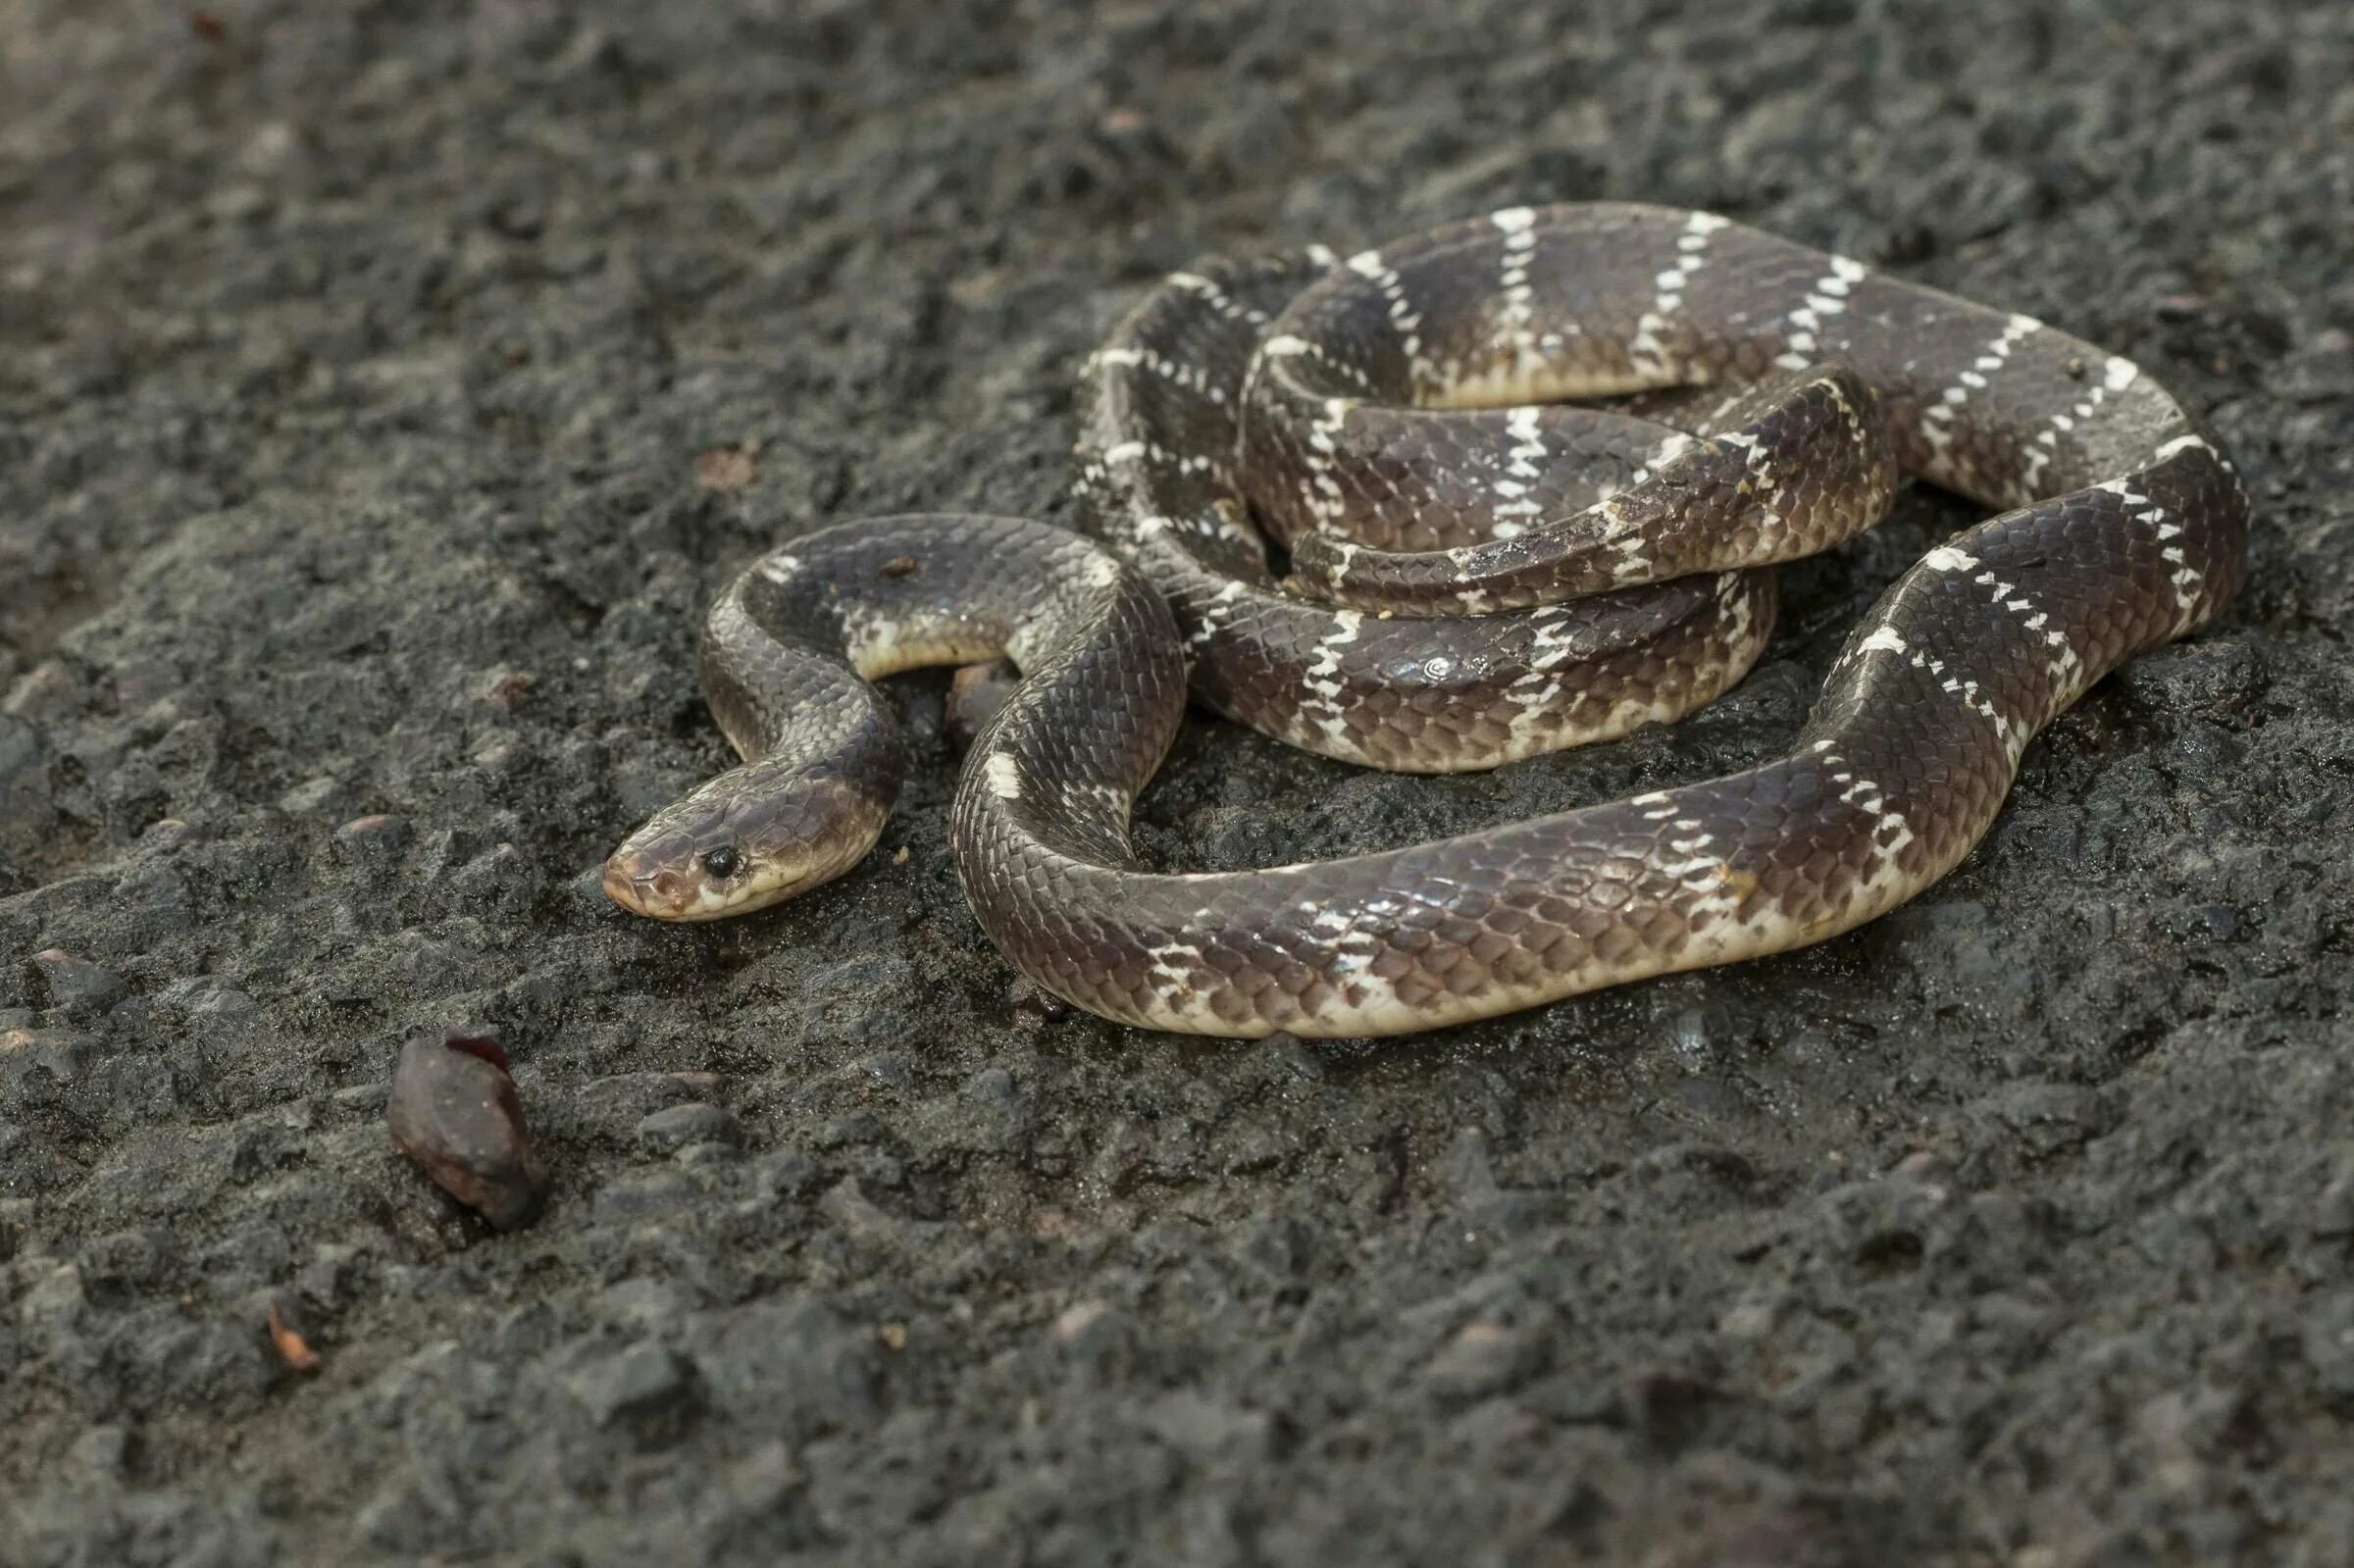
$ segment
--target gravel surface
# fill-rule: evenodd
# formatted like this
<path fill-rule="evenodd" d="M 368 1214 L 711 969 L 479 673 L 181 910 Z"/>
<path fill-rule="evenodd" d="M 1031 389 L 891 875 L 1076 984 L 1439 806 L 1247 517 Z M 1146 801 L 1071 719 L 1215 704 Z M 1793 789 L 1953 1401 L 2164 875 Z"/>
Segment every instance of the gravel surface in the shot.
<path fill-rule="evenodd" d="M 2354 1557 L 2354 10 L 2340 1 L 1905 5 L 1892 0 L 1377 0 L 1353 6 L 847 3 L 360 6 L 0 1 L 0 1564 L 910 1563 L 2339 1565 Z M 2250 588 L 2228 624 L 2110 679 L 2040 741 L 1987 844 L 1929 896 L 1822 948 L 1377 1048 L 1242 1047 L 1127 1033 L 1026 995 L 964 910 L 945 848 L 944 678 L 901 683 L 920 766 L 875 862 L 808 900 L 723 927 L 663 929 L 606 906 L 593 867 L 645 810 L 723 761 L 691 674 L 697 610 L 742 560 L 818 521 L 921 506 L 1062 516 L 1075 365 L 1151 277 L 1203 251 L 1370 241 L 1504 204 L 1601 195 L 1708 207 L 2053 323 L 2133 357 L 2214 421 L 2260 502 Z M 1757 675 L 1706 716 L 1618 746 L 1446 781 L 1357 774 L 1198 717 L 1144 809 L 1141 837 L 1163 864 L 1238 867 L 1456 832 L 1771 756 L 1795 729 L 1845 626 L 1965 509 L 1914 495 L 1877 535 L 1785 574 L 1786 625 Z M 553 1185 L 540 1219 L 500 1235 L 391 1149 L 384 1105 L 403 1041 L 444 1028 L 496 1033 Z"/>

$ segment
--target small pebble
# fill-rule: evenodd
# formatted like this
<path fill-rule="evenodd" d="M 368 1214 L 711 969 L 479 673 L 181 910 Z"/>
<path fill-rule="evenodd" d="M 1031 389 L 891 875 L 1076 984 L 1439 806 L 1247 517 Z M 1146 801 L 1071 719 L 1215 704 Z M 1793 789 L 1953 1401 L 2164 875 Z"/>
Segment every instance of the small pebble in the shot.
<path fill-rule="evenodd" d="M 1914 1182 L 1932 1185 L 1941 1184 L 1951 1179 L 1952 1165 L 1942 1156 L 1929 1150 L 1915 1150 L 1902 1157 L 1892 1169 L 1892 1175 Z"/>
<path fill-rule="evenodd" d="M 96 1478 L 117 1478 L 128 1473 L 135 1454 L 136 1446 L 129 1432 L 123 1426 L 109 1424 L 91 1427 L 75 1442 L 67 1457 L 67 1468 L 84 1476 Z"/>
<path fill-rule="evenodd" d="M 1424 1370 L 1425 1381 L 1433 1391 L 1451 1398 L 1477 1398 L 1500 1392 L 1516 1385 L 1540 1365 L 1545 1355 L 1545 1336 L 1526 1326 L 1480 1319 L 1464 1325 L 1432 1358 Z"/>
<path fill-rule="evenodd" d="M 240 990 L 227 986 L 198 993 L 187 1005 L 187 1014 L 191 1021 L 222 1029 L 232 1029 L 248 1025 L 258 1016 L 259 1008 L 251 996 Z"/>
<path fill-rule="evenodd" d="M 742 446 L 711 448 L 697 454 L 694 467 L 695 482 L 700 489 L 716 494 L 732 494 L 747 488 L 757 477 L 757 443 L 747 443 Z"/>
<path fill-rule="evenodd" d="M 96 1006 L 114 998 L 123 988 L 123 983 L 114 973 L 98 965 L 56 949 L 49 949 L 34 955 L 32 963 L 47 985 L 52 1006 Z"/>
<path fill-rule="evenodd" d="M 618 1421 L 632 1421 L 668 1411 L 692 1398 L 691 1371 L 678 1354 L 658 1343 L 640 1342 L 576 1370 L 566 1382 L 597 1427 L 607 1427 Z"/>
<path fill-rule="evenodd" d="M 1049 1022 L 1068 1016 L 1071 1011 L 1070 1005 L 1054 994 L 1041 988 L 1025 977 L 1017 976 L 1007 986 L 1005 996 L 1017 1011 L 1017 1016 L 1026 1022 L 1032 1019 Z"/>
<path fill-rule="evenodd" d="M 1053 1335 L 1058 1344 L 1068 1345 L 1080 1340 L 1092 1327 L 1111 1313 L 1111 1309 L 1100 1300 L 1082 1300 L 1066 1309 L 1057 1319 L 1053 1327 Z"/>
<path fill-rule="evenodd" d="M 2205 905 L 2199 913 L 2210 936 L 2218 942 L 2232 942 L 2242 934 L 2242 924 L 2235 911 L 2223 903 Z"/>
<path fill-rule="evenodd" d="M 859 1070 L 868 1080 L 877 1085 L 896 1087 L 905 1084 L 910 1076 L 903 1058 L 890 1052 L 881 1052 L 867 1058 L 858 1064 Z"/>
<path fill-rule="evenodd" d="M 341 782 L 329 776 L 310 780 L 294 786 L 281 795 L 279 802 L 280 809 L 291 815 L 310 815 L 328 807 L 344 790 Z"/>
<path fill-rule="evenodd" d="M 537 683 L 533 673 L 524 670 L 506 669 L 495 672 L 486 683 L 484 693 L 485 699 L 512 712 L 520 707 Z"/>
<path fill-rule="evenodd" d="M 967 1082 L 966 1090 L 975 1100 L 992 1107 L 1012 1107 L 1019 1101 L 1019 1091 L 1011 1075 L 1002 1068 L 991 1067 L 982 1070 Z"/>
<path fill-rule="evenodd" d="M 966 749 L 1020 686 L 1022 679 L 1012 663 L 1001 659 L 991 663 L 964 666 L 957 669 L 952 679 L 947 702 L 945 728 L 951 742 L 960 750 Z"/>
<path fill-rule="evenodd" d="M 402 1049 L 386 1110 L 387 1125 L 396 1147 L 416 1161 L 452 1196 L 478 1210 L 497 1229 L 512 1231 L 538 1214 L 549 1184 L 548 1171 L 529 1142 L 522 1108 L 501 1048 L 488 1037 L 413 1037 Z"/>
<path fill-rule="evenodd" d="M 670 1106 L 647 1115 L 637 1124 L 636 1133 L 640 1141 L 657 1152 L 668 1153 L 693 1143 L 717 1142 L 734 1143 L 742 1133 L 736 1118 L 722 1107 L 698 1100 Z"/>
<path fill-rule="evenodd" d="M 409 829 L 405 820 L 396 815 L 367 815 L 350 821 L 337 829 L 333 836 L 336 847 L 350 855 L 369 857 L 389 853 L 401 847 L 408 840 Z"/>
<path fill-rule="evenodd" d="M 865 1196 L 856 1181 L 852 1179 L 842 1182 L 822 1195 L 816 1205 L 817 1211 L 854 1239 L 865 1240 L 895 1240 L 902 1234 L 899 1222 Z"/>
<path fill-rule="evenodd" d="M 1070 1365 L 1103 1382 L 1113 1381 L 1129 1369 L 1137 1357 L 1138 1331 L 1129 1316 L 1099 1299 L 1087 1299 L 1068 1307 L 1056 1320 L 1051 1330 L 1053 1342 Z"/>

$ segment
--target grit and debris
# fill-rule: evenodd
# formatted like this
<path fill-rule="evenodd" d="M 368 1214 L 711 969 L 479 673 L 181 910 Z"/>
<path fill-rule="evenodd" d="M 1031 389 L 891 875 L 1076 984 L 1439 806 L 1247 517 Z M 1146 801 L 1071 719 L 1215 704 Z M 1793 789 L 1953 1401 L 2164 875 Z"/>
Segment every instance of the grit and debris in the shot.
<path fill-rule="evenodd" d="M 145 5 L 9 0 L 0 35 L 0 1563 L 1524 1564 L 2337 1565 L 2354 1557 L 2354 10 L 2334 0 L 1910 6 L 1872 0 L 1073 4 Z M 1375 1047 L 1241 1046 L 1144 1035 L 1040 1005 L 969 918 L 945 848 L 944 678 L 900 682 L 918 767 L 877 858 L 821 894 L 734 924 L 662 928 L 607 906 L 594 867 L 645 811 L 726 760 L 691 674 L 696 614 L 732 569 L 796 530 L 871 512 L 969 507 L 1064 519 L 1075 368 L 1152 278 L 1204 252 L 1367 243 L 1508 204 L 1602 197 L 1709 208 L 2058 326 L 2131 357 L 2213 422 L 2259 501 L 2249 590 L 2225 626 L 2109 679 L 2038 742 L 1983 848 L 1917 903 L 1823 947 Z M 1734 768 L 1787 741 L 1846 626 L 1967 509 L 1919 494 L 1858 546 L 1784 572 L 1785 624 L 1758 673 L 1708 714 L 1619 745 L 1458 779 L 1390 779 L 1313 760 L 1197 714 L 1141 819 L 1158 864 L 1231 868 L 1413 841 Z M 385 1101 L 403 1041 L 440 1030 L 498 1037 L 550 1187 L 537 1220 L 496 1232 L 392 1149 Z"/>

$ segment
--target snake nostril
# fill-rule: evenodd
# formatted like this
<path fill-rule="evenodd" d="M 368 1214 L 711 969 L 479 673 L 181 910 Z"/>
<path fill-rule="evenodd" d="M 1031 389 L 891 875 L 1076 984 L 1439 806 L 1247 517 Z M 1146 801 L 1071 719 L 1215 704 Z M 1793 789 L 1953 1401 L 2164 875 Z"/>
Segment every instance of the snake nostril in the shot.
<path fill-rule="evenodd" d="M 603 890 L 612 901 L 627 909 L 638 910 L 641 908 L 640 891 L 628 867 L 615 857 L 604 865 L 601 880 Z"/>

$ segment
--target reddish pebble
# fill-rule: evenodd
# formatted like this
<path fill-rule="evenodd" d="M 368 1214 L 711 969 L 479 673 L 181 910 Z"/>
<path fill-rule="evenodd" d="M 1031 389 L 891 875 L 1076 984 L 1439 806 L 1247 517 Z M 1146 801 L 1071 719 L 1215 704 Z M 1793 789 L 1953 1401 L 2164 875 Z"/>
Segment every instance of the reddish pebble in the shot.
<path fill-rule="evenodd" d="M 510 711 L 517 710 L 536 683 L 536 678 L 528 671 L 510 669 L 497 672 L 492 678 L 486 691 L 486 699 Z"/>
<path fill-rule="evenodd" d="M 379 856 L 388 854 L 400 848 L 409 838 L 409 827 L 405 820 L 393 815 L 374 814 L 352 819 L 334 831 L 333 839 L 337 848 L 351 854 L 366 856 Z"/>
<path fill-rule="evenodd" d="M 489 1037 L 426 1037 L 411 1039 L 402 1049 L 387 1106 L 387 1123 L 394 1144 L 454 1197 L 481 1212 L 496 1228 L 510 1231 L 530 1222 L 541 1209 L 548 1185 L 547 1170 L 529 1142 L 523 1112 L 503 1049 Z"/>
<path fill-rule="evenodd" d="M 972 741 L 1019 688 L 1023 679 L 1010 661 L 1001 659 L 989 663 L 958 667 L 952 679 L 947 702 L 946 727 L 952 743 L 961 748 L 969 747 Z"/>

